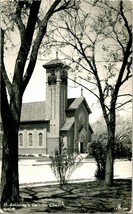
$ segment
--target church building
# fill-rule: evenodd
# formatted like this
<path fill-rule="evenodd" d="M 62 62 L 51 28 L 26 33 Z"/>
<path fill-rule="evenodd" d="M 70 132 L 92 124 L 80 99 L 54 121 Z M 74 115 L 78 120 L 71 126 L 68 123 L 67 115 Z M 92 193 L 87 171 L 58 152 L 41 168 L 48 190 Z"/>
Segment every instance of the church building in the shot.
<path fill-rule="evenodd" d="M 57 58 L 43 65 L 44 69 L 46 69 L 46 101 L 40 102 L 23 103 L 22 106 L 21 119 L 19 133 L 19 154 L 32 154 L 45 155 L 49 154 L 54 151 L 54 149 L 59 147 L 59 142 L 60 136 L 62 137 L 65 147 L 67 147 L 70 153 L 86 153 L 87 146 L 91 141 L 91 136 L 93 131 L 89 123 L 89 116 L 91 111 L 85 99 L 82 95 L 77 98 L 72 98 L 68 99 L 67 94 L 68 71 L 70 67 Z"/>

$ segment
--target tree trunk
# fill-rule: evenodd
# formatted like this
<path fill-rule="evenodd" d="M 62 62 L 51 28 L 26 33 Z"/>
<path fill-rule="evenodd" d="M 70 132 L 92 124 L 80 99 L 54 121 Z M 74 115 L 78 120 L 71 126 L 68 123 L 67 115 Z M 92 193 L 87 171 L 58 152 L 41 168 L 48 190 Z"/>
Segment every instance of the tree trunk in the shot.
<path fill-rule="evenodd" d="M 2 207 L 10 205 L 10 203 L 15 203 L 19 201 L 19 184 L 18 163 L 18 137 L 19 123 L 21 108 L 21 99 L 18 99 L 18 94 L 16 89 L 15 91 L 15 95 L 17 95 L 12 103 L 9 104 L 6 92 L 5 84 L 4 83 L 3 79 L 2 77 L 1 84 L 2 89 L 1 92 L 1 96 L 2 100 L 1 105 L 1 111 L 3 130 L 3 134 L 2 147 L 3 145 L 2 154 L 2 163 L 1 184 L 1 205 Z"/>
<path fill-rule="evenodd" d="M 108 142 L 106 154 L 106 165 L 105 178 L 105 182 L 107 186 L 112 186 L 113 184 L 113 170 L 114 172 L 113 165 L 113 157 L 112 144 L 111 146 L 110 142 Z"/>
<path fill-rule="evenodd" d="M 114 150 L 115 134 L 115 123 L 113 122 L 112 124 L 111 122 L 108 126 L 108 140 L 106 154 L 106 165 L 105 178 L 105 182 L 107 186 L 112 186 L 113 184 L 114 167 Z"/>
<path fill-rule="evenodd" d="M 18 129 L 19 128 L 10 126 L 10 129 L 8 125 L 7 129 L 5 128 L 4 127 L 3 140 L 3 147 L 2 164 L 2 168 L 1 187 L 1 207 L 10 205 L 10 203 L 15 203 L 19 201 L 19 183 L 18 164 Z"/>

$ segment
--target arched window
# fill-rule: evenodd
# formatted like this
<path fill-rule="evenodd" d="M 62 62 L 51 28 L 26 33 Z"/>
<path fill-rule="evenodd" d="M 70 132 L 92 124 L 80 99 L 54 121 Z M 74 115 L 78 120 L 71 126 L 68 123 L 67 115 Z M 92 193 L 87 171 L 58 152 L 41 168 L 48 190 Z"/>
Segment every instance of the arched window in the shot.
<path fill-rule="evenodd" d="M 21 132 L 19 135 L 19 146 L 23 146 L 23 134 Z"/>
<path fill-rule="evenodd" d="M 39 133 L 39 146 L 42 146 L 43 144 L 43 137 L 42 133 Z"/>
<path fill-rule="evenodd" d="M 83 133 L 81 136 L 81 142 L 84 142 L 86 139 L 86 137 Z"/>
<path fill-rule="evenodd" d="M 29 146 L 33 146 L 33 137 L 32 133 L 29 133 L 28 137 L 29 139 Z"/>

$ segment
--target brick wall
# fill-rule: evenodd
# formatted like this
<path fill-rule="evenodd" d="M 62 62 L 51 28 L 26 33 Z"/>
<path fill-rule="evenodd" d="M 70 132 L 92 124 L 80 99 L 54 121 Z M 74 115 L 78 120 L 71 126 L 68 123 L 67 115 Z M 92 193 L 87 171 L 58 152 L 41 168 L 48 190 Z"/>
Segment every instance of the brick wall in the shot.
<path fill-rule="evenodd" d="M 51 153 L 54 152 L 55 148 L 59 148 L 59 138 L 54 137 L 52 138 L 47 138 L 47 151 L 49 155 Z"/>

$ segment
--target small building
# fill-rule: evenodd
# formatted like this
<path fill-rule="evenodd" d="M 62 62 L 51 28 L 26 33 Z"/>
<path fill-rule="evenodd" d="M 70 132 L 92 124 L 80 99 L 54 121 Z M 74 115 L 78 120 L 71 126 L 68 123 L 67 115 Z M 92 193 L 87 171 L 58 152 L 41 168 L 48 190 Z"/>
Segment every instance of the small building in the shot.
<path fill-rule="evenodd" d="M 67 85 L 68 75 L 68 70 L 71 68 L 58 59 L 55 59 L 42 66 L 46 69 L 46 101 L 40 102 L 22 103 L 21 119 L 19 133 L 19 154 L 39 154 L 44 155 L 49 154 L 54 151 L 54 149 L 59 147 L 59 143 L 60 135 L 63 139 L 64 145 L 68 148 L 71 153 L 86 153 L 86 149 L 89 142 L 91 142 L 91 136 L 93 131 L 89 123 L 89 116 L 91 111 L 83 95 L 78 98 L 72 98 L 68 99 L 67 95 L 67 91 L 68 83 Z"/>

